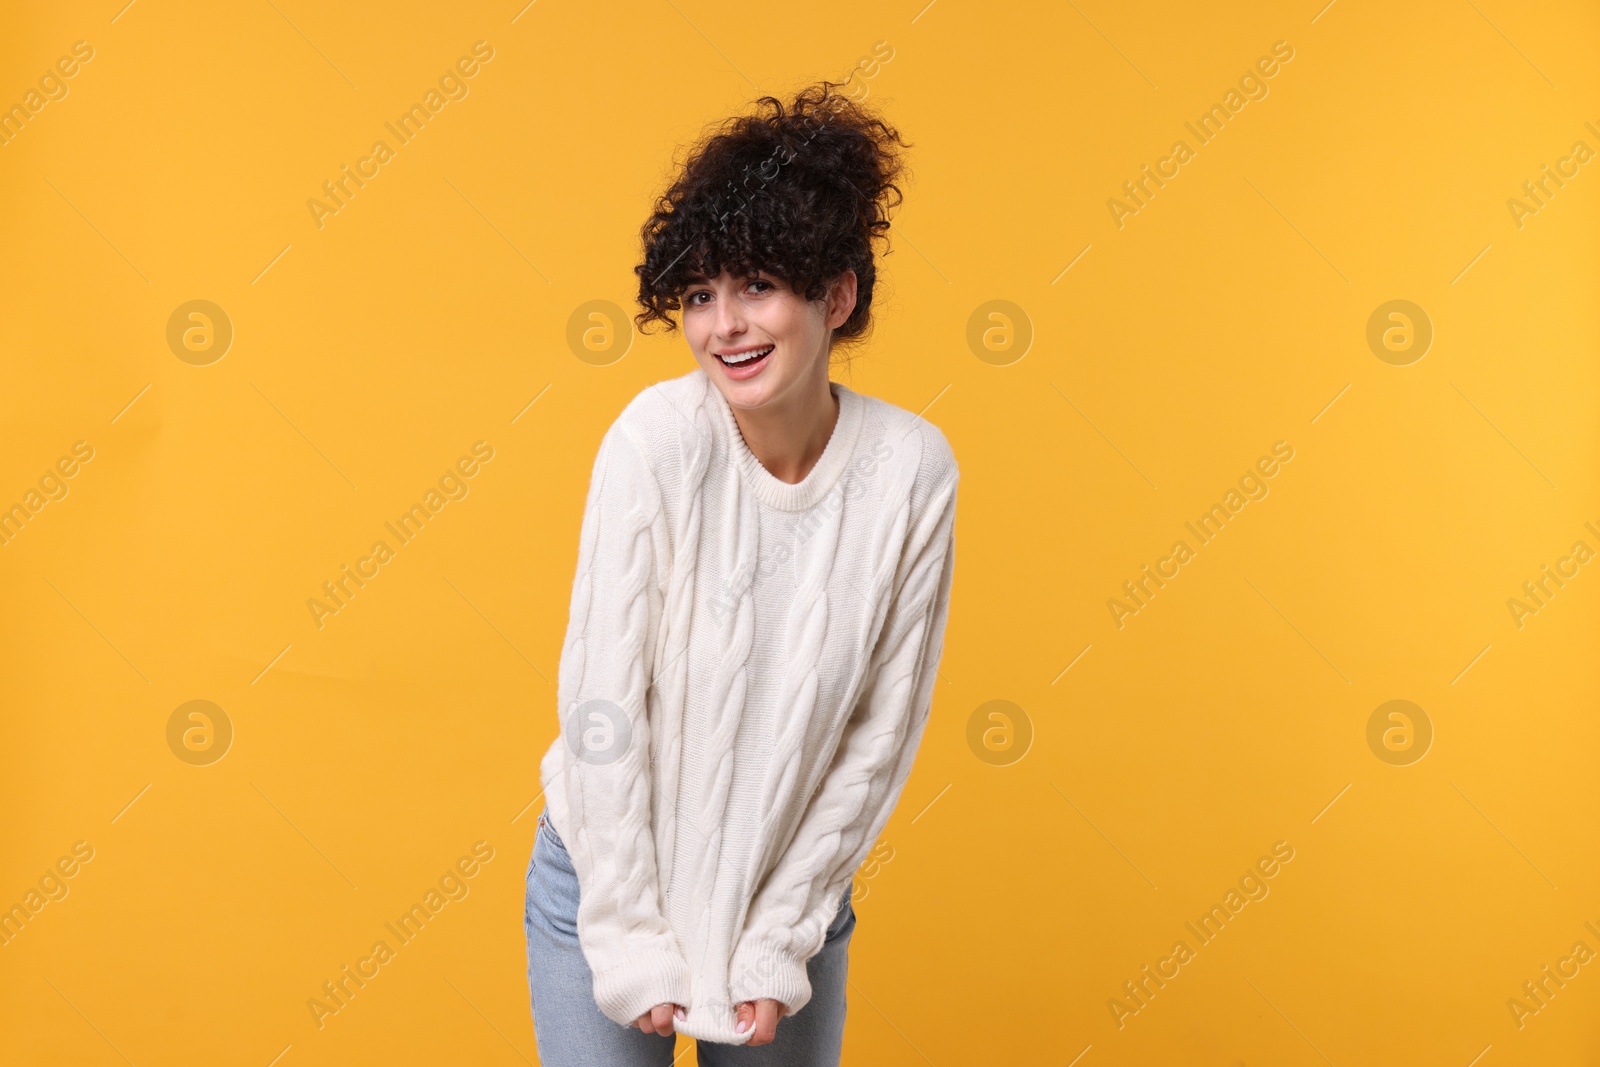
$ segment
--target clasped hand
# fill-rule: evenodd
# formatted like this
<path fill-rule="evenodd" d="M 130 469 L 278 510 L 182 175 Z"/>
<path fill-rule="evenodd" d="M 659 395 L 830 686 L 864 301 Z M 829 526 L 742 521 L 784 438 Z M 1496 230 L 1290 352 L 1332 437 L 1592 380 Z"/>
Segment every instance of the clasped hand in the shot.
<path fill-rule="evenodd" d="M 758 1000 L 741 1002 L 736 1008 L 737 1021 L 735 1030 L 742 1033 L 755 1029 L 747 1045 L 755 1046 L 770 1043 L 774 1038 L 777 1024 L 785 1006 L 775 999 L 763 998 Z M 674 1021 L 685 1018 L 685 1009 L 677 1004 L 663 1003 L 642 1014 L 631 1025 L 647 1034 L 670 1035 L 674 1033 Z"/>

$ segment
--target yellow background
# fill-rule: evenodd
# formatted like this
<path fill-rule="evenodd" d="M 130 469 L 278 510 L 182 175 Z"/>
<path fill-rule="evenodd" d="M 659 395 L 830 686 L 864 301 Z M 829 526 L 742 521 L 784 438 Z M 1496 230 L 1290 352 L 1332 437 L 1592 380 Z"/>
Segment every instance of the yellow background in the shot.
<path fill-rule="evenodd" d="M 915 145 L 872 341 L 838 377 L 941 425 L 963 466 L 954 599 L 933 720 L 872 870 L 859 873 L 846 1063 L 1580 1065 L 1600 1057 L 1600 965 L 1592 961 L 1520 1029 L 1506 1003 L 1600 925 L 1595 758 L 1600 566 L 1590 563 L 1519 629 L 1506 603 L 1582 539 L 1595 549 L 1599 163 L 1591 162 L 1520 228 L 1506 202 L 1600 125 L 1600 13 L 1582 3 L 1234 4 L 1222 15 L 1191 4 L 632 4 L 104 3 L 9 7 L 0 39 L 0 103 L 17 102 L 76 40 L 95 55 L 0 153 L 0 351 L 4 358 L 0 504 L 17 502 L 81 439 L 95 455 L 1 552 L 0 905 L 19 901 L 78 840 L 96 852 L 0 956 L 0 1032 L 6 1063 L 166 1064 L 535 1063 L 520 913 L 584 494 L 599 436 L 635 392 L 693 367 L 680 337 L 635 337 L 623 358 L 599 367 L 568 347 L 568 317 L 594 299 L 632 309 L 637 231 L 681 144 L 759 95 L 845 75 L 882 40 L 894 55 L 861 81 Z M 470 888 L 319 1031 L 306 1004 L 478 840 L 495 849 Z M 469 487 L 320 630 L 306 605 L 479 439 L 496 450 Z M 1296 850 L 1269 888 L 1121 1027 L 1108 1004 L 1279 840 Z M 1281 439 L 1296 450 L 1269 486 L 1121 629 L 1106 606 Z M 320 229 L 306 205 L 480 39 L 495 58 Z M 1420 361 L 1390 366 L 1366 345 L 1368 316 L 1392 298 L 1422 306 L 1436 335 Z M 167 347 L 168 316 L 195 298 L 224 308 L 236 335 L 223 359 L 195 367 Z M 168 718 L 190 699 L 218 704 L 236 733 L 220 762 L 189 766 L 167 746 Z M 1368 717 L 1395 698 L 1423 708 L 1435 737 L 1421 761 L 1395 767 L 1367 746 Z M 1281 39 L 1295 57 L 1203 148 L 1184 130 Z M 990 299 L 1020 307 L 1034 339 L 994 365 L 967 345 L 969 318 Z M 1138 214 L 1115 226 L 1106 202 L 1183 137 L 1197 153 Z M 1016 704 L 1010 748 L 968 744 L 973 713 L 993 699 Z"/>

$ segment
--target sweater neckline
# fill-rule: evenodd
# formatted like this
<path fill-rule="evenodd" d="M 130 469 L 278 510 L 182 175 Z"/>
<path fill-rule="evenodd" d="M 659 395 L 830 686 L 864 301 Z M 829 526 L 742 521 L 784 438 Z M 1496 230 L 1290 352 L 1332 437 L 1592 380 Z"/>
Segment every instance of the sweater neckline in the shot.
<path fill-rule="evenodd" d="M 746 483 L 762 503 L 779 510 L 798 511 L 813 507 L 837 484 L 856 446 L 863 420 L 861 396 L 841 383 L 829 380 L 830 391 L 840 404 L 835 425 L 822 454 L 803 480 L 797 483 L 784 482 L 767 470 L 745 442 L 730 405 L 707 375 L 705 385 L 721 414 L 730 450 Z"/>

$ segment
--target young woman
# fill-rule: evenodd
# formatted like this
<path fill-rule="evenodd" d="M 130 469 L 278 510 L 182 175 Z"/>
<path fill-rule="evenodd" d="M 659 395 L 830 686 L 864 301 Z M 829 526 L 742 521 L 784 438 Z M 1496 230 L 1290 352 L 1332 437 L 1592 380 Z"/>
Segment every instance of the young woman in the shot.
<path fill-rule="evenodd" d="M 867 333 L 876 275 L 874 240 L 886 237 L 904 141 L 885 123 L 823 81 L 784 104 L 764 96 L 765 113 L 731 119 L 695 150 L 643 229 L 639 327 L 680 317 L 697 368 L 639 392 L 605 434 L 592 470 L 557 689 L 562 731 L 540 763 L 545 802 L 528 871 L 525 919 L 532 1005 L 540 1061 L 547 1067 L 670 1065 L 677 1031 L 698 1039 L 700 1064 L 838 1065 L 845 1019 L 851 880 L 896 806 L 928 720 L 952 582 L 957 466 L 944 434 L 917 415 L 829 380 L 830 354 Z"/>

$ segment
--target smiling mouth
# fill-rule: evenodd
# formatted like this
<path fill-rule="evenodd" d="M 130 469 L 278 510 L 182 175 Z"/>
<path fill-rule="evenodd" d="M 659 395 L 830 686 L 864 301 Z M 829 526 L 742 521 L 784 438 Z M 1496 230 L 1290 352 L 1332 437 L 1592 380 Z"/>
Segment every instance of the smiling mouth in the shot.
<path fill-rule="evenodd" d="M 725 366 L 734 367 L 744 367 L 751 366 L 770 355 L 776 346 L 767 346 L 767 347 L 737 354 L 732 356 L 716 356 Z"/>

